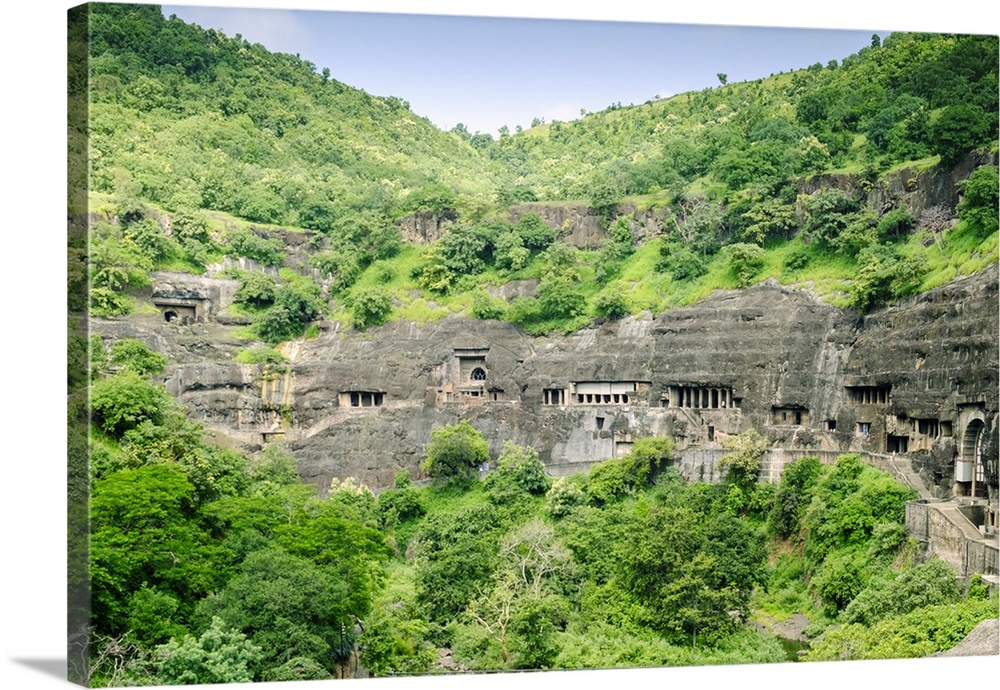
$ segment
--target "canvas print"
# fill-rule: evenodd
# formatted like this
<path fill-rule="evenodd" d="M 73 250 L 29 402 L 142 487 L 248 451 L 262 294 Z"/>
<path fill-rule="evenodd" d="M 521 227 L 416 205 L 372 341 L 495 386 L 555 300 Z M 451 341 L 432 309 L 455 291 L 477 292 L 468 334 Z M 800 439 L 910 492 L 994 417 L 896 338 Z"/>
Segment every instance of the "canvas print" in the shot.
<path fill-rule="evenodd" d="M 204 684 L 884 659 L 998 654 L 998 39 L 997 35 L 805 29 L 91 3 L 69 10 L 69 678 L 87 687 Z"/>

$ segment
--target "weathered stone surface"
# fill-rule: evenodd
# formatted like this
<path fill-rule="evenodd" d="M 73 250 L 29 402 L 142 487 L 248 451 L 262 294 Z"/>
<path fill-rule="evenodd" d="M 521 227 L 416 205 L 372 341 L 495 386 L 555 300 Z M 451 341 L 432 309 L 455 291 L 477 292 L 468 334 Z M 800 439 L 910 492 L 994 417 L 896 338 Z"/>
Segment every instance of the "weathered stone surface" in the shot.
<path fill-rule="evenodd" d="M 920 475 L 934 497 L 968 489 L 955 483 L 955 462 L 974 445 L 963 434 L 983 427 L 995 450 L 998 401 L 998 279 L 996 266 L 863 318 L 769 281 L 746 290 L 720 292 L 697 304 L 664 313 L 602 324 L 567 336 L 534 337 L 507 323 L 454 318 L 427 325 L 397 322 L 361 333 L 334 324 L 315 338 L 288 346 L 289 370 L 277 376 L 231 360 L 244 343 L 232 337 L 232 328 L 216 323 L 176 326 L 151 317 L 114 322 L 96 320 L 93 328 L 109 337 L 139 337 L 171 359 L 164 381 L 197 418 L 252 450 L 263 442 L 262 432 L 284 429 L 283 444 L 297 457 L 303 476 L 325 488 L 331 478 L 352 476 L 376 486 L 388 484 L 400 468 L 417 476 L 433 428 L 467 418 L 486 435 L 494 457 L 506 439 L 535 447 L 553 474 L 566 474 L 627 452 L 635 438 L 669 433 L 676 439 L 678 462 L 694 478 L 718 479 L 717 461 L 724 438 L 754 426 L 778 448 L 826 455 L 851 450 L 883 455 L 888 467 L 910 461 L 909 476 Z M 867 403 L 853 399 L 851 390 L 887 388 L 885 402 Z M 472 380 L 473 369 L 482 369 L 483 380 Z"/>

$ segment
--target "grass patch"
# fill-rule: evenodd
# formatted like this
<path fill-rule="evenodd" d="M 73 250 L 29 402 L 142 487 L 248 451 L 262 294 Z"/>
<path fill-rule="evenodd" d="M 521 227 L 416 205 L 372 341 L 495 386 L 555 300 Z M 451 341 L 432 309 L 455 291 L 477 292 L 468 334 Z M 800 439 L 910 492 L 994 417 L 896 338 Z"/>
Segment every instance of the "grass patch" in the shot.
<path fill-rule="evenodd" d="M 922 256 L 926 262 L 927 272 L 920 286 L 920 291 L 926 291 L 946 284 L 957 277 L 971 275 L 989 266 L 998 262 L 998 233 L 993 233 L 985 238 L 980 238 L 966 223 L 960 223 L 946 233 L 941 244 L 935 243 L 924 246 L 924 236 L 916 235 L 910 238 L 903 251 L 907 256 Z"/>
<path fill-rule="evenodd" d="M 242 350 L 234 357 L 235 361 L 246 364 L 282 364 L 288 361 L 282 354 L 273 348 L 261 345 Z"/>

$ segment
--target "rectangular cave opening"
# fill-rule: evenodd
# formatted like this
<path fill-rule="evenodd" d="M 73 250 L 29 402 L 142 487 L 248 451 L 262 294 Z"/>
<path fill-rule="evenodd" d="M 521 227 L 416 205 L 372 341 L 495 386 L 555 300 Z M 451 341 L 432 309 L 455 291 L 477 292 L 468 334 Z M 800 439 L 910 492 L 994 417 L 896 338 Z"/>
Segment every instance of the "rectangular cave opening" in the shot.
<path fill-rule="evenodd" d="M 938 420 L 934 419 L 917 419 L 917 432 L 926 436 L 936 437 L 940 435 L 940 426 Z"/>
<path fill-rule="evenodd" d="M 776 406 L 772 408 L 772 424 L 778 426 L 804 426 L 809 424 L 809 411 L 800 407 L 794 406 L 782 407 Z"/>
<path fill-rule="evenodd" d="M 887 434 L 886 437 L 886 452 L 893 453 L 907 453 L 909 440 L 907 436 L 902 436 Z"/>
<path fill-rule="evenodd" d="M 543 391 L 543 405 L 562 406 L 566 406 L 567 393 L 565 388 L 545 388 Z"/>
<path fill-rule="evenodd" d="M 734 407 L 734 400 L 731 388 L 720 386 L 698 386 L 677 385 L 668 387 L 667 391 L 662 398 L 663 407 L 674 407 L 694 409 L 724 409 Z"/>
<path fill-rule="evenodd" d="M 891 390 L 891 385 L 880 385 L 876 386 L 851 386 L 847 387 L 849 398 L 854 404 L 873 405 L 881 405 L 888 404 Z"/>
<path fill-rule="evenodd" d="M 340 394 L 340 402 L 342 406 L 356 408 L 362 408 L 379 407 L 383 405 L 385 401 L 385 393 L 380 391 L 345 391 Z"/>

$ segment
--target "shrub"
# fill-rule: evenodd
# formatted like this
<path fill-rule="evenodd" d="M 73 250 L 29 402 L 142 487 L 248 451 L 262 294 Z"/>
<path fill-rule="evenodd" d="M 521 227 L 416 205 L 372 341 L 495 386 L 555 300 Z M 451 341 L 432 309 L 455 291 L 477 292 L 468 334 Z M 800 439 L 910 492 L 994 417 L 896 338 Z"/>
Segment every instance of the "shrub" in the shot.
<path fill-rule="evenodd" d="M 156 651 L 159 662 L 158 677 L 167 684 L 198 684 L 248 682 L 253 681 L 253 674 L 250 669 L 261 657 L 261 650 L 241 632 L 227 628 L 221 618 L 214 617 L 211 625 L 198 640 L 189 635 L 178 641 L 173 639 L 165 645 L 158 647 Z"/>
<path fill-rule="evenodd" d="M 493 502 L 506 503 L 523 494 L 539 495 L 549 491 L 550 481 L 545 471 L 545 467 L 534 450 L 525 446 L 520 446 L 507 439 L 498 458 L 496 469 L 487 476 L 484 482 L 484 490 Z"/>
<path fill-rule="evenodd" d="M 481 273 L 485 268 L 488 261 L 492 256 L 493 244 L 489 233 L 478 227 L 464 226 L 454 226 L 438 241 L 437 246 L 443 263 L 449 270 L 458 275 L 475 275 Z"/>
<path fill-rule="evenodd" d="M 514 229 L 525 247 L 531 250 L 543 250 L 555 241 L 555 233 L 544 221 L 538 213 L 529 212 L 522 215 L 515 224 Z"/>
<path fill-rule="evenodd" d="M 685 280 L 697 278 L 708 272 L 707 264 L 703 258 L 682 244 L 671 242 L 663 242 L 660 246 L 660 256 L 655 267 L 657 271 L 668 273 L 675 280 Z"/>
<path fill-rule="evenodd" d="M 277 288 L 273 305 L 265 312 L 256 325 L 258 336 L 264 341 L 273 345 L 302 335 L 306 324 L 319 316 L 319 306 L 315 296 L 298 287 L 290 285 L 282 285 Z"/>
<path fill-rule="evenodd" d="M 123 338 L 114 342 L 109 349 L 107 361 L 112 367 L 117 367 L 123 370 L 131 370 L 141 376 L 148 376 L 162 373 L 168 359 L 161 354 L 153 351 L 141 340 L 130 338 Z"/>
<path fill-rule="evenodd" d="M 628 301 L 624 293 L 620 288 L 612 286 L 604 289 L 594 300 L 594 310 L 597 315 L 610 319 L 619 319 L 629 314 L 630 310 Z"/>
<path fill-rule="evenodd" d="M 234 303 L 256 308 L 264 308 L 274 303 L 277 287 L 275 279 L 268 275 L 258 271 L 247 271 L 241 275 L 238 287 L 233 297 Z"/>
<path fill-rule="evenodd" d="M 91 388 L 91 407 L 94 421 L 106 433 L 115 438 L 121 438 L 124 433 L 146 420 L 159 424 L 172 403 L 162 387 L 151 385 L 132 369 L 127 369 L 117 374 L 94 382 Z"/>
<path fill-rule="evenodd" d="M 829 555 L 818 569 L 810 582 L 810 588 L 821 597 L 826 615 L 834 616 L 849 605 L 854 598 L 862 591 L 867 583 L 866 559 L 863 554 L 853 550 L 845 550 Z"/>
<path fill-rule="evenodd" d="M 362 270 L 361 264 L 355 251 L 335 250 L 315 254 L 310 260 L 311 265 L 319 269 L 322 275 L 331 281 L 330 287 L 332 291 L 339 292 L 348 288 L 355 283 Z"/>
<path fill-rule="evenodd" d="M 915 220 L 907 209 L 895 209 L 883 215 L 879 220 L 876 229 L 876 233 L 879 239 L 886 241 L 894 241 L 902 238 L 909 234 L 914 228 L 916 224 Z"/>
<path fill-rule="evenodd" d="M 805 457 L 786 466 L 783 471 L 769 518 L 769 524 L 773 533 L 782 537 L 789 537 L 797 530 L 800 517 L 809 500 L 811 489 L 822 472 L 822 465 L 816 457 Z"/>
<path fill-rule="evenodd" d="M 955 573 L 943 560 L 933 559 L 912 568 L 886 583 L 874 583 L 859 593 L 844 610 L 842 618 L 846 623 L 860 623 L 868 627 L 885 618 L 899 616 L 929 605 L 956 603 L 960 597 Z"/>
<path fill-rule="evenodd" d="M 737 283 L 741 287 L 749 286 L 753 278 L 764 265 L 765 252 L 762 248 L 754 244 L 742 243 L 737 243 L 723 247 L 723 252 L 731 272 L 737 279 Z"/>
<path fill-rule="evenodd" d="M 263 346 L 259 346 L 239 351 L 234 359 L 239 363 L 250 364 L 280 365 L 287 362 L 287 359 L 278 351 L 270 347 Z"/>
<path fill-rule="evenodd" d="M 432 431 L 426 458 L 421 466 L 432 478 L 445 483 L 465 483 L 474 478 L 478 467 L 489 460 L 489 450 L 485 437 L 466 420 L 461 420 L 458 424 L 442 427 Z"/>
<path fill-rule="evenodd" d="M 811 252 L 808 246 L 802 245 L 798 245 L 791 250 L 786 256 L 783 267 L 786 271 L 796 271 L 805 268 L 809 263 L 811 256 Z"/>
<path fill-rule="evenodd" d="M 522 239 L 516 232 L 510 231 L 498 235 L 494 255 L 495 266 L 499 269 L 511 272 L 517 271 L 525 267 L 530 260 L 531 252 L 524 244 Z"/>
<path fill-rule="evenodd" d="M 728 468 L 727 479 L 741 486 L 746 487 L 756 483 L 763 458 L 770 444 L 755 429 L 751 428 L 737 435 L 728 437 L 724 440 L 723 445 L 727 452 L 720 458 L 720 467 Z"/>
<path fill-rule="evenodd" d="M 408 472 L 404 470 L 396 475 L 394 487 L 381 492 L 378 497 L 377 508 L 383 523 L 388 525 L 398 521 L 404 521 L 423 516 L 426 511 L 419 494 L 413 484 Z"/>
<path fill-rule="evenodd" d="M 852 222 L 854 214 L 861 208 L 858 201 L 841 190 L 834 188 L 820 190 L 807 197 L 805 201 L 806 219 L 802 229 L 806 237 L 817 242 L 821 245 L 833 249 L 837 249 L 837 240 L 843 230 Z"/>
<path fill-rule="evenodd" d="M 987 166 L 978 167 L 962 184 L 963 196 L 957 207 L 959 218 L 974 228 L 977 232 L 977 237 L 985 237 L 998 231 L 998 225 L 998 170 L 997 166 Z"/>
<path fill-rule="evenodd" d="M 861 251 L 858 257 L 858 268 L 850 291 L 849 304 L 864 313 L 874 308 L 889 304 L 898 298 L 912 294 L 917 290 L 925 270 L 925 261 L 918 257 L 904 256 L 892 246 L 873 245 Z"/>
<path fill-rule="evenodd" d="M 571 318 L 580 316 L 585 312 L 586 301 L 579 289 L 579 285 L 570 278 L 563 276 L 559 276 L 554 278 L 543 280 L 539 287 L 538 304 L 541 318 L 545 320 L 555 320 Z"/>
<path fill-rule="evenodd" d="M 937 120 L 930 125 L 930 142 L 933 152 L 939 155 L 943 163 L 950 164 L 957 162 L 960 158 L 988 140 L 990 131 L 990 118 L 979 106 L 962 104 L 947 106 Z"/>
<path fill-rule="evenodd" d="M 553 518 L 563 517 L 571 512 L 576 507 L 585 504 L 587 499 L 586 494 L 581 486 L 582 481 L 575 477 L 561 477 L 553 483 L 547 495 L 546 512 Z"/>
<path fill-rule="evenodd" d="M 490 297 L 488 293 L 484 290 L 478 290 L 473 294 L 472 313 L 475 318 L 483 320 L 503 320 L 507 314 L 507 304 L 502 299 Z"/>
<path fill-rule="evenodd" d="M 227 247 L 227 253 L 251 259 L 268 266 L 275 266 L 281 264 L 284 259 L 281 242 L 277 239 L 268 239 L 258 235 L 249 229 L 244 229 L 230 237 Z"/>
<path fill-rule="evenodd" d="M 362 290 L 353 297 L 352 304 L 352 326 L 360 331 L 372 326 L 380 325 L 387 320 L 392 308 L 392 297 L 389 291 L 382 287 L 373 287 Z"/>

